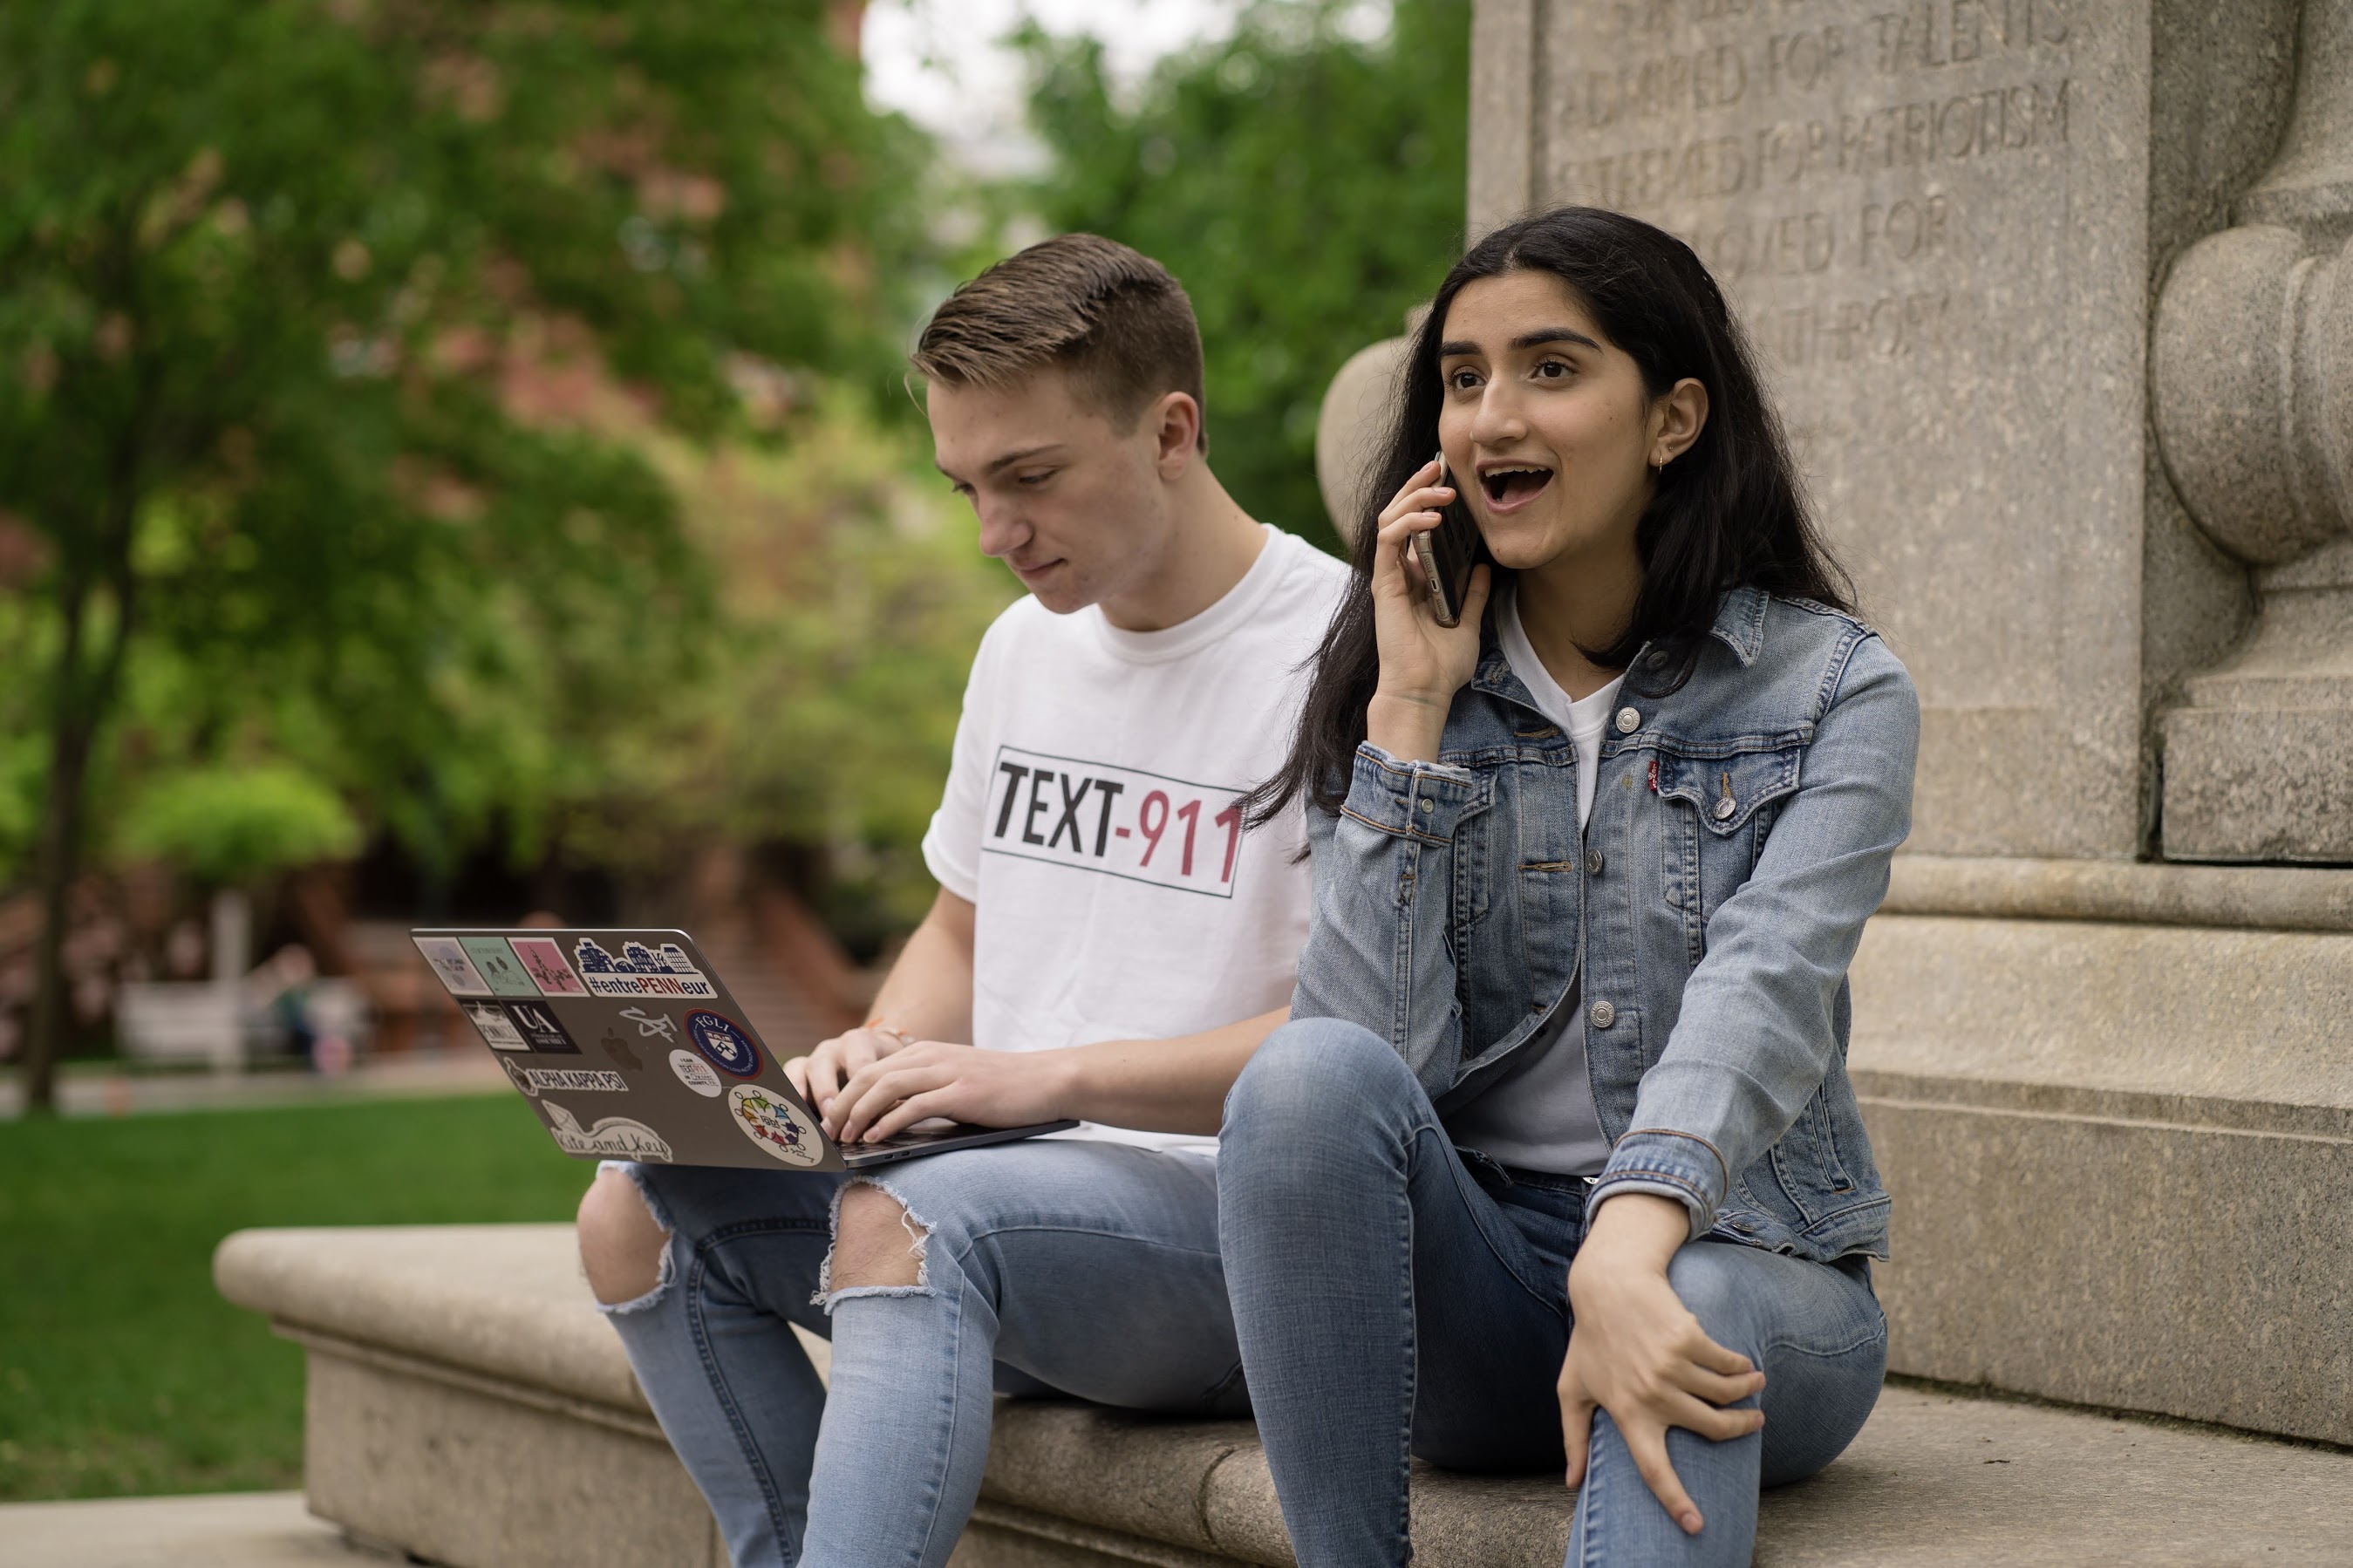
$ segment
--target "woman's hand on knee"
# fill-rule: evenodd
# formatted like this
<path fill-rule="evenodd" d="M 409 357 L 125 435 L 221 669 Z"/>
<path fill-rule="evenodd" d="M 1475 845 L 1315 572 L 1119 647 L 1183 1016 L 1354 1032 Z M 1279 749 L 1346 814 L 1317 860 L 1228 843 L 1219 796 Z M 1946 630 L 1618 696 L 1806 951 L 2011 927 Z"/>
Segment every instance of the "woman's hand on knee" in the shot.
<path fill-rule="evenodd" d="M 1762 1392 L 1766 1378 L 1746 1357 L 1713 1341 L 1677 1296 L 1667 1278 L 1667 1264 L 1688 1237 L 1688 1213 L 1679 1202 L 1651 1194 L 1628 1193 L 1602 1204 L 1569 1271 L 1572 1333 L 1558 1384 L 1570 1487 L 1585 1481 L 1594 1412 L 1609 1411 L 1641 1477 L 1686 1533 L 1697 1533 L 1704 1522 L 1670 1463 L 1665 1432 L 1680 1426 L 1717 1441 L 1747 1436 L 1763 1426 L 1762 1411 L 1723 1407 Z"/>

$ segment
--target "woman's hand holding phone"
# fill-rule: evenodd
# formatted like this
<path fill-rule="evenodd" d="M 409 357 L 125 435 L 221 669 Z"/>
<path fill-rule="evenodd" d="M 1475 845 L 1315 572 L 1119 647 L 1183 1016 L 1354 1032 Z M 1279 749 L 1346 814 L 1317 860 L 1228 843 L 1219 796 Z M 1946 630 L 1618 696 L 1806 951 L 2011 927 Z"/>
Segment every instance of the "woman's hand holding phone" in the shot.
<path fill-rule="evenodd" d="M 1454 627 L 1440 626 L 1430 607 L 1429 585 L 1412 549 L 1414 537 L 1440 526 L 1442 507 L 1454 499 L 1455 490 L 1438 482 L 1445 474 L 1435 458 L 1415 473 L 1377 518 L 1371 580 L 1379 672 L 1377 690 L 1367 709 L 1367 735 L 1372 743 L 1402 761 L 1434 761 L 1452 696 L 1472 676 L 1479 659 L 1481 626 L 1492 581 L 1492 568 L 1482 563 L 1472 571 L 1460 620 Z"/>

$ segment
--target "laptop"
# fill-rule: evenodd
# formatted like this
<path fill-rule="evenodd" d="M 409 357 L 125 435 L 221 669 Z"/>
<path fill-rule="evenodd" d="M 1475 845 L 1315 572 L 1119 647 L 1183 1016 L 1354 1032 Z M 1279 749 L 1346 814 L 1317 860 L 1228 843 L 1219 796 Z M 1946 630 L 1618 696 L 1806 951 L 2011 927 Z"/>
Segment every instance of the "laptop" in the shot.
<path fill-rule="evenodd" d="M 559 1147 L 575 1157 L 681 1164 L 837 1172 L 1072 1129 L 1074 1120 L 1001 1129 L 937 1121 L 880 1142 L 844 1148 L 832 1139 L 688 933 L 676 930 L 418 929 L 410 933 L 421 955 Z"/>

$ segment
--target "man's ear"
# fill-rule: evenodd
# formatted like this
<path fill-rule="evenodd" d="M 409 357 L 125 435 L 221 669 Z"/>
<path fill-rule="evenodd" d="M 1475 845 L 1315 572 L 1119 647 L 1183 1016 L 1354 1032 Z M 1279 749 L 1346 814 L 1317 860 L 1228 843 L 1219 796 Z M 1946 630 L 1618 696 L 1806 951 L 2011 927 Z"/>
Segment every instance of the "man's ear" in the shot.
<path fill-rule="evenodd" d="M 1176 481 L 1200 455 L 1202 416 L 1199 404 L 1187 393 L 1177 391 L 1166 394 L 1149 408 L 1145 417 L 1155 432 L 1157 467 L 1163 480 Z"/>

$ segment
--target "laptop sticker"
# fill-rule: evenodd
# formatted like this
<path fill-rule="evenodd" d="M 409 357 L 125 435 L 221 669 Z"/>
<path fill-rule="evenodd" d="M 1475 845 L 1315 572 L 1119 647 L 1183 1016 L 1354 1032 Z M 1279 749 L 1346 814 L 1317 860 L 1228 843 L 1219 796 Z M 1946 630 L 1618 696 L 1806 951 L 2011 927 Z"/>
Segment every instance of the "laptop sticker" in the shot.
<path fill-rule="evenodd" d="M 573 954 L 575 968 L 592 995 L 609 997 L 658 997 L 714 999 L 716 987 L 692 965 L 683 949 L 675 943 L 663 943 L 659 952 L 636 940 L 625 941 L 617 956 L 592 938 L 583 937 L 576 943 Z"/>
<path fill-rule="evenodd" d="M 590 994 L 564 958 L 559 942 L 550 938 L 509 938 L 508 945 L 541 994 L 551 996 L 584 996 Z"/>
<path fill-rule="evenodd" d="M 825 1147 L 815 1129 L 797 1108 L 755 1085 L 738 1085 L 729 1094 L 730 1108 L 740 1129 L 766 1153 L 785 1163 L 804 1166 L 815 1165 L 825 1157 Z"/>
<path fill-rule="evenodd" d="M 582 1092 L 607 1091 L 627 1091 L 628 1081 L 618 1073 L 605 1069 L 556 1068 L 519 1068 L 510 1060 L 508 1064 L 511 1077 L 519 1072 L 528 1085 L 526 1092 L 535 1096 L 540 1089 Z"/>
<path fill-rule="evenodd" d="M 500 1058 L 500 1062 L 516 1089 L 527 1098 L 534 1100 L 539 1098 L 540 1090 L 531 1080 L 526 1071 L 511 1058 Z"/>
<path fill-rule="evenodd" d="M 447 990 L 456 996 L 487 996 L 493 994 L 457 939 L 443 937 L 415 937 L 414 943 Z"/>
<path fill-rule="evenodd" d="M 459 1004 L 461 1010 L 486 1044 L 495 1050 L 527 1051 L 533 1048 L 506 1012 L 498 1003 L 490 1001 L 464 1001 Z"/>
<path fill-rule="evenodd" d="M 754 1078 L 762 1068 L 762 1058 L 746 1032 L 733 1021 L 714 1012 L 697 1010 L 687 1013 L 684 1021 L 688 1034 L 703 1056 L 722 1070 L 737 1078 Z"/>
<path fill-rule="evenodd" d="M 702 1058 L 684 1049 L 678 1049 L 670 1053 L 670 1065 L 680 1081 L 695 1093 L 705 1098 L 716 1098 L 722 1093 L 723 1082 L 716 1071 Z"/>
<path fill-rule="evenodd" d="M 658 1037 L 667 1043 L 674 1043 L 676 1039 L 676 1026 L 674 1021 L 665 1015 L 649 1013 L 638 1008 L 626 1008 L 621 1011 L 621 1016 L 636 1023 L 640 1037 Z"/>
<path fill-rule="evenodd" d="M 605 1054 L 614 1062 L 615 1066 L 628 1071 L 640 1070 L 644 1064 L 622 1037 L 608 1024 L 600 1043 Z"/>
<path fill-rule="evenodd" d="M 614 1116 L 603 1118 L 585 1129 L 573 1112 L 551 1100 L 542 1100 L 551 1131 L 560 1147 L 571 1154 L 623 1158 L 668 1163 L 672 1158 L 670 1147 L 659 1135 L 641 1122 L 627 1117 Z"/>
<path fill-rule="evenodd" d="M 503 996 L 536 997 L 541 993 L 503 940 L 496 937 L 470 937 L 459 939 L 464 950 L 494 994 Z"/>
<path fill-rule="evenodd" d="M 580 1054 L 579 1049 L 543 1002 L 511 1002 L 505 1003 L 505 1008 L 530 1050 L 544 1054 Z"/>

